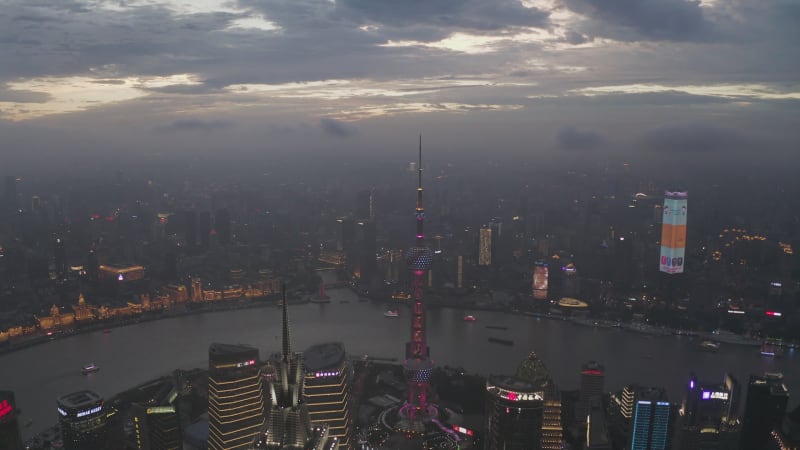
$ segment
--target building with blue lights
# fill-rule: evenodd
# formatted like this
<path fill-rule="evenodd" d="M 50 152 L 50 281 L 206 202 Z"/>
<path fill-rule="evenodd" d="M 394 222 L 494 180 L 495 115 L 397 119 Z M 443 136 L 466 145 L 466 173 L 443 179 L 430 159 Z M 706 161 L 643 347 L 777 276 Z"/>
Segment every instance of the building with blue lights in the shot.
<path fill-rule="evenodd" d="M 631 426 L 631 433 L 627 449 L 634 450 L 663 450 L 671 448 L 671 438 L 673 427 L 673 410 L 672 405 L 666 398 L 664 391 L 659 389 L 649 389 L 636 391 Z"/>

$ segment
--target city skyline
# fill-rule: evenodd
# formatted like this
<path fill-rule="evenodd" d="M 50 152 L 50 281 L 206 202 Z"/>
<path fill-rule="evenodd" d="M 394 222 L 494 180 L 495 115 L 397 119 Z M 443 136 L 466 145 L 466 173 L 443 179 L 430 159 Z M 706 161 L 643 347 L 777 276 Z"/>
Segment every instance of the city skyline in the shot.
<path fill-rule="evenodd" d="M 0 55 L 7 63 L 0 71 L 0 130 L 7 138 L 0 164 L 15 168 L 41 167 L 43 161 L 80 166 L 92 157 L 96 164 L 150 157 L 219 157 L 222 150 L 239 157 L 290 158 L 298 154 L 363 154 L 375 157 L 397 156 L 407 146 L 399 138 L 422 131 L 443 156 L 473 155 L 486 150 L 516 156 L 556 158 L 578 152 L 601 158 L 630 154 L 652 159 L 678 157 L 689 162 L 722 155 L 728 161 L 787 160 L 798 146 L 796 114 L 800 92 L 796 79 L 797 5 L 790 2 L 747 2 L 647 0 L 594 4 L 578 0 L 505 0 L 491 3 L 435 1 L 402 6 L 387 2 L 309 0 L 270 2 L 209 0 L 189 3 L 172 0 L 31 2 L 14 0 L 4 6 Z"/>

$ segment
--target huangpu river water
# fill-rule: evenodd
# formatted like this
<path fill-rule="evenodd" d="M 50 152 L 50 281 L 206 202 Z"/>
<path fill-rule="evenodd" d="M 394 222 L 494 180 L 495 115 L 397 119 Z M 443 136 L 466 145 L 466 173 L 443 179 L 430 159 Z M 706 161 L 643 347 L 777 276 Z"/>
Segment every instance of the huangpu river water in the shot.
<path fill-rule="evenodd" d="M 427 322 L 432 357 L 438 365 L 459 366 L 482 375 L 511 373 L 532 350 L 544 361 L 557 384 L 563 389 L 578 388 L 581 363 L 595 359 L 606 366 L 606 391 L 616 391 L 626 384 L 635 383 L 666 388 L 671 401 L 681 401 L 690 370 L 703 380 L 720 381 L 727 370 L 745 386 L 751 373 L 783 372 L 789 390 L 800 389 L 800 358 L 790 350 L 782 360 L 759 356 L 759 347 L 743 347 L 723 343 L 717 354 L 698 351 L 698 339 L 684 336 L 650 336 L 617 329 L 599 329 L 561 321 L 498 312 L 472 311 L 445 308 L 429 310 Z M 34 421 L 22 431 L 27 438 L 57 422 L 55 399 L 64 394 L 89 388 L 107 397 L 174 370 L 207 367 L 208 347 L 213 342 L 250 344 L 260 349 L 262 359 L 280 349 L 281 310 L 275 306 L 178 317 L 117 328 L 110 333 L 95 332 L 68 337 L 0 356 L 0 389 L 14 390 L 18 405 L 23 411 L 21 422 Z M 405 343 L 409 338 L 410 307 L 401 304 L 399 318 L 383 317 L 387 305 L 376 302 L 359 302 L 357 296 L 347 289 L 328 290 L 332 303 L 294 305 L 290 307 L 292 349 L 299 352 L 313 344 L 328 341 L 342 341 L 351 356 L 403 357 Z M 81 367 L 90 362 L 100 365 L 101 371 L 83 376 Z M 514 345 L 509 346 L 488 342 L 489 336 L 512 340 Z M 464 322 L 464 313 L 472 313 L 478 319 L 474 322 Z M 487 325 L 503 325 L 507 330 L 489 329 Z"/>

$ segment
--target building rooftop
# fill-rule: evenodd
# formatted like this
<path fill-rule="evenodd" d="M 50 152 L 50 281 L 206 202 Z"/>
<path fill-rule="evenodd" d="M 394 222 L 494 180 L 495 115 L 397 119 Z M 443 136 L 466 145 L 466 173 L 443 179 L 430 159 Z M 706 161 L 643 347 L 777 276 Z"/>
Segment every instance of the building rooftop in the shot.
<path fill-rule="evenodd" d="M 331 368 L 338 368 L 341 363 L 345 358 L 346 355 L 343 343 L 338 342 L 332 342 L 313 345 L 304 351 L 303 356 L 304 365 L 309 373 Z"/>
<path fill-rule="evenodd" d="M 79 408 L 91 405 L 103 400 L 103 398 L 93 391 L 85 390 L 64 395 L 56 399 L 58 403 L 68 408 Z"/>
<path fill-rule="evenodd" d="M 497 375 L 490 375 L 488 379 L 489 383 L 499 388 L 511 391 L 524 392 L 537 392 L 541 390 L 541 387 L 522 379 L 513 376 Z"/>
<path fill-rule="evenodd" d="M 234 344 L 212 343 L 209 348 L 209 361 L 215 364 L 230 363 L 242 361 L 258 360 L 258 348 L 240 344 Z"/>

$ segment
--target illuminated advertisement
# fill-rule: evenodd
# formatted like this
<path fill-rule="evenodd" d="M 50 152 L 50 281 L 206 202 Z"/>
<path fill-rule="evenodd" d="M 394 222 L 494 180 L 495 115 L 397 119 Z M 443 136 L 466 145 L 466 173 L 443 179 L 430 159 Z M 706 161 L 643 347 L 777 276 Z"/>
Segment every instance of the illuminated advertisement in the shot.
<path fill-rule="evenodd" d="M 659 271 L 671 274 L 684 273 L 684 266 L 686 239 L 687 207 L 687 192 L 665 192 L 665 197 L 662 214 L 663 215 Z"/>
<path fill-rule="evenodd" d="M 703 391 L 702 394 L 702 399 L 705 400 L 728 400 L 729 396 L 730 395 L 726 392 L 721 392 Z"/>
<path fill-rule="evenodd" d="M 547 298 L 549 271 L 548 264 L 537 262 L 534 267 L 533 276 L 533 296 L 535 299 L 542 300 Z"/>

